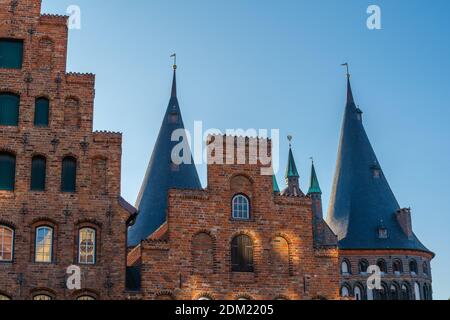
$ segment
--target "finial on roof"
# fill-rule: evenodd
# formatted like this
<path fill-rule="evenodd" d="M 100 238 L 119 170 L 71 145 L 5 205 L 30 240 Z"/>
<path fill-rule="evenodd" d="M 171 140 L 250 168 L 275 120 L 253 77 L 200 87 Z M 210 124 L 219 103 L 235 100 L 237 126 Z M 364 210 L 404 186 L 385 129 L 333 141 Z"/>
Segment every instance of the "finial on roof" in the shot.
<path fill-rule="evenodd" d="M 292 135 L 288 135 L 287 138 L 289 142 L 289 147 L 291 148 L 292 147 L 292 143 L 293 137 Z"/>
<path fill-rule="evenodd" d="M 348 63 L 345 63 L 341 65 L 345 67 L 346 67 L 346 72 L 347 72 L 346 74 L 348 79 L 350 79 L 349 66 L 349 64 Z"/>
<path fill-rule="evenodd" d="M 173 69 L 176 70 L 177 68 L 176 57 L 176 53 L 173 54 L 169 57 L 174 58 L 174 60 Z"/>

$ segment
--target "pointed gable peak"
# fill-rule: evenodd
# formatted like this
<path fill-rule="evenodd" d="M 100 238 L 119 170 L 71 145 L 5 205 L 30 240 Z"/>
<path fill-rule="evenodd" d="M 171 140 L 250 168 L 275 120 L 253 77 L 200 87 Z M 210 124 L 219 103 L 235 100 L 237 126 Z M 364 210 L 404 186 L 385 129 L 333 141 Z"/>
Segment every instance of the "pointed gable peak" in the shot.
<path fill-rule="evenodd" d="M 310 180 L 310 187 L 308 192 L 309 196 L 311 194 L 322 194 L 322 193 L 314 165 L 314 161 L 312 161 L 311 175 Z"/>

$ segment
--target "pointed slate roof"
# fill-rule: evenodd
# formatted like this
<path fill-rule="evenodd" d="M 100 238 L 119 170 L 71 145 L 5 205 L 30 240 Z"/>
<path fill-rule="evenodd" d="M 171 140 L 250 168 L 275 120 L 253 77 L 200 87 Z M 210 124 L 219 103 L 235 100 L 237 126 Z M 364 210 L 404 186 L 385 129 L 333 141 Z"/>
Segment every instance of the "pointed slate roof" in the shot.
<path fill-rule="evenodd" d="M 290 146 L 289 150 L 288 163 L 285 176 L 287 180 L 287 178 L 295 177 L 299 177 L 299 174 L 296 166 L 294 157 L 292 152 L 292 148 Z"/>
<path fill-rule="evenodd" d="M 355 104 L 350 82 L 350 76 L 348 76 L 347 87 L 347 99 L 341 135 L 335 175 L 327 221 L 330 226 L 338 236 L 340 249 L 409 249 L 429 252 L 427 248 L 422 244 L 414 234 L 408 237 L 397 220 L 396 213 L 400 207 L 388 183 L 369 140 L 363 125 L 360 111 Z M 381 225 L 387 229 L 388 233 L 387 240 L 379 236 Z"/>
<path fill-rule="evenodd" d="M 277 179 L 275 175 L 273 175 L 273 191 L 277 193 L 281 192 L 280 191 L 279 186 L 277 182 Z"/>
<path fill-rule="evenodd" d="M 322 194 L 322 193 L 317 176 L 314 164 L 314 162 L 313 161 L 312 165 L 310 182 L 310 186 L 309 189 L 308 194 Z"/>
<path fill-rule="evenodd" d="M 174 130 L 180 129 L 184 129 L 184 126 L 177 97 L 176 78 L 176 66 L 174 66 L 173 81 L 172 85 L 171 96 L 153 152 L 148 167 L 136 204 L 139 213 L 135 224 L 130 227 L 128 234 L 128 246 L 135 246 L 145 239 L 161 226 L 166 220 L 166 213 L 168 197 L 168 190 L 173 188 L 180 189 L 201 189 L 201 184 L 197 173 L 196 168 L 191 155 L 191 164 L 182 164 L 176 167 L 171 160 L 171 154 L 173 147 L 180 142 L 171 142 L 171 137 Z"/>

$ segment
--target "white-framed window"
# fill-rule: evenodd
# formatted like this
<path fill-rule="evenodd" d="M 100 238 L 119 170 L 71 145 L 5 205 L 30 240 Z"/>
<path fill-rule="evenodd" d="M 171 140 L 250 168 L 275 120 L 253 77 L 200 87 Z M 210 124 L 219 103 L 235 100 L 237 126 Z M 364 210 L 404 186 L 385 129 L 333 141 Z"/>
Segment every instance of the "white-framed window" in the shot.
<path fill-rule="evenodd" d="M 95 264 L 96 260 L 96 230 L 92 228 L 87 227 L 79 229 L 79 235 L 78 262 L 81 264 Z"/>
<path fill-rule="evenodd" d="M 233 219 L 247 220 L 250 219 L 250 208 L 249 199 L 245 196 L 241 194 L 234 196 L 232 202 L 232 215 Z"/>
<path fill-rule="evenodd" d="M 0 225 L 0 261 L 3 262 L 10 262 L 13 260 L 14 234 L 14 230 L 6 226 L 2 225 Z"/>
<path fill-rule="evenodd" d="M 44 263 L 52 263 L 53 245 L 53 228 L 46 226 L 41 226 L 36 229 L 35 244 L 35 262 Z"/>
<path fill-rule="evenodd" d="M 85 295 L 78 297 L 77 300 L 82 301 L 90 301 L 97 300 L 93 297 L 88 295 Z"/>

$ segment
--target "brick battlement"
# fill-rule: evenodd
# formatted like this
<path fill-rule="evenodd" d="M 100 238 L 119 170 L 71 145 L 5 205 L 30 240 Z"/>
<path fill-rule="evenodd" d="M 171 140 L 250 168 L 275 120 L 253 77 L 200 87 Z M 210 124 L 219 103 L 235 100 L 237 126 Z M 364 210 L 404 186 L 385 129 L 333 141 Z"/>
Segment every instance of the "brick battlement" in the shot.
<path fill-rule="evenodd" d="M 86 73 L 68 72 L 70 73 L 66 73 L 66 82 L 70 84 L 83 84 L 94 85 L 95 83 L 95 74 L 91 73 Z"/>
<path fill-rule="evenodd" d="M 69 17 L 65 15 L 47 14 L 42 14 L 39 18 L 40 23 L 43 24 L 58 25 L 62 25 L 67 24 L 67 21 Z"/>

